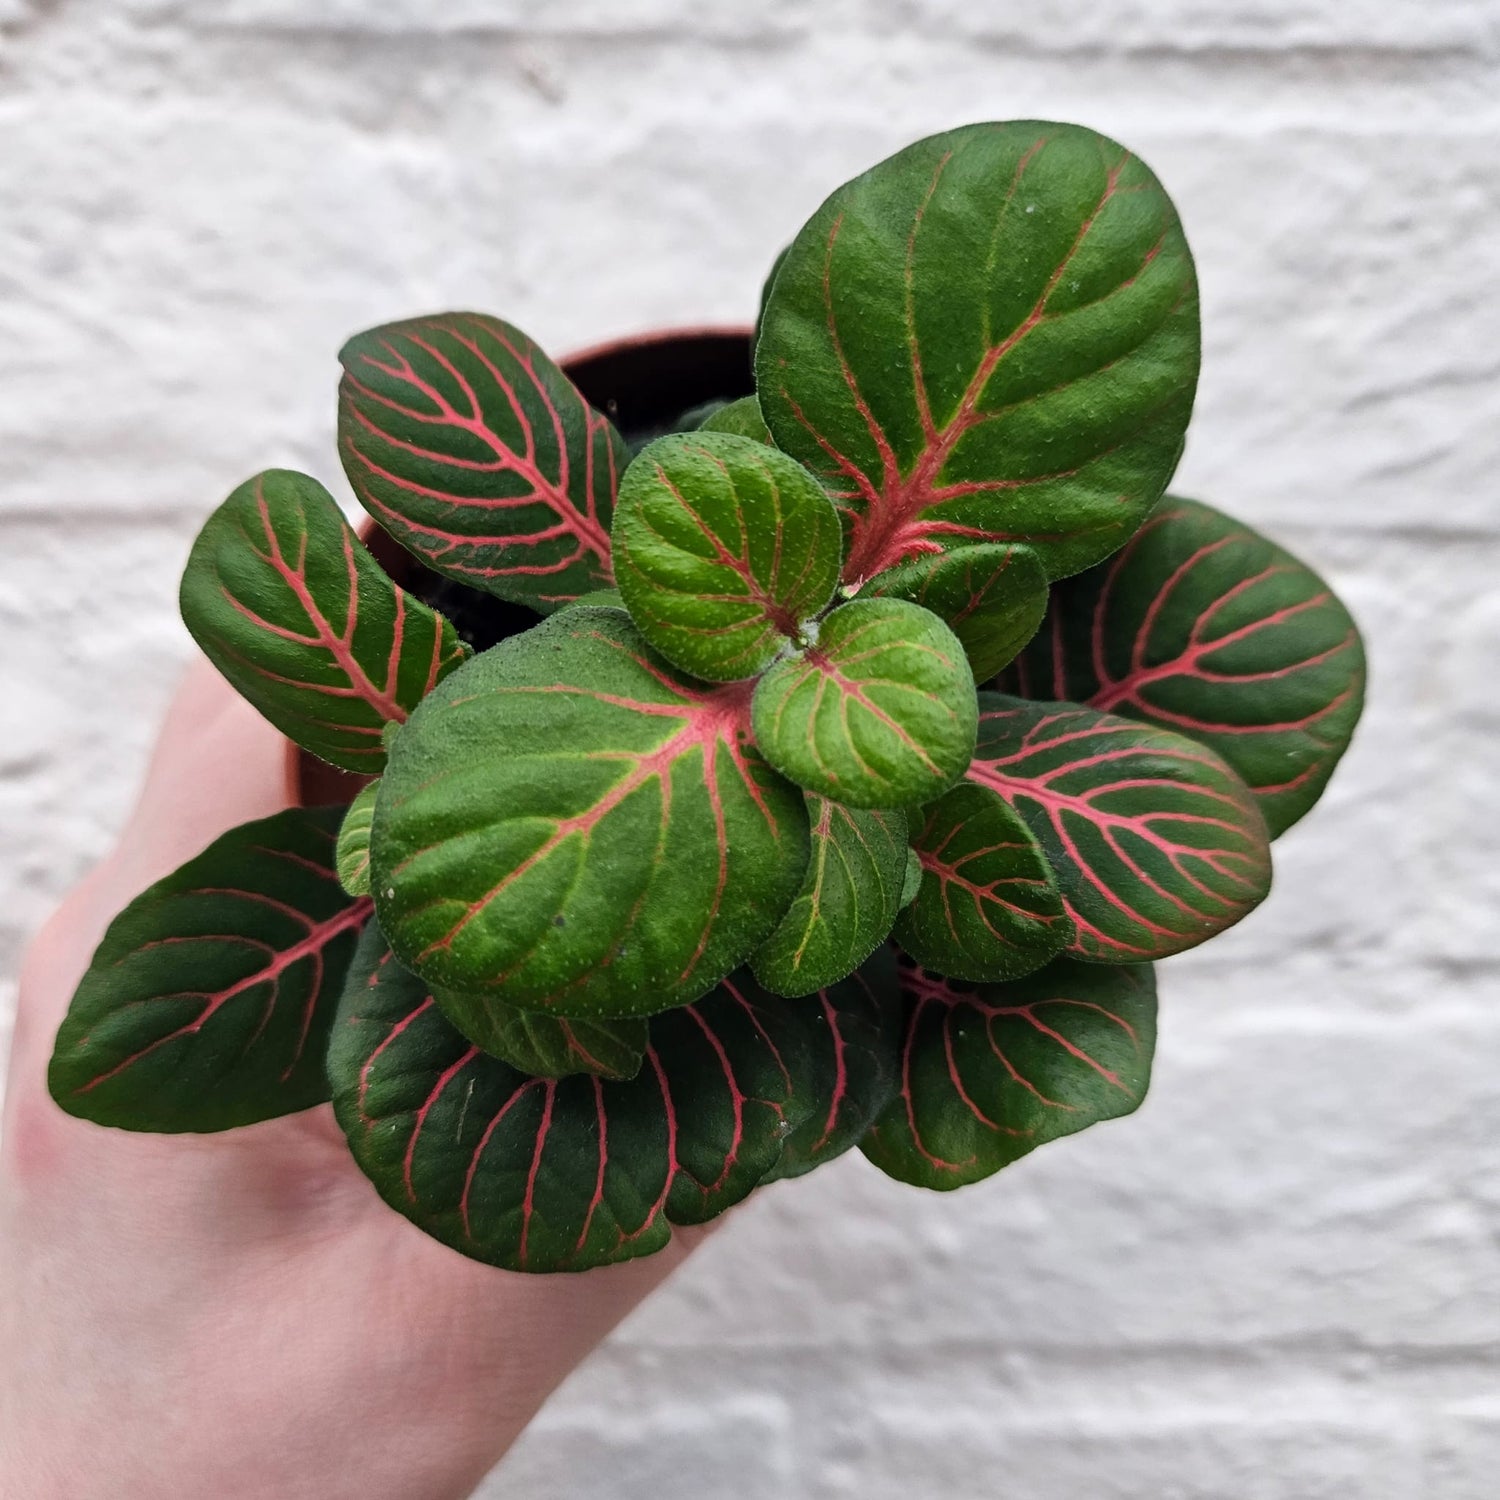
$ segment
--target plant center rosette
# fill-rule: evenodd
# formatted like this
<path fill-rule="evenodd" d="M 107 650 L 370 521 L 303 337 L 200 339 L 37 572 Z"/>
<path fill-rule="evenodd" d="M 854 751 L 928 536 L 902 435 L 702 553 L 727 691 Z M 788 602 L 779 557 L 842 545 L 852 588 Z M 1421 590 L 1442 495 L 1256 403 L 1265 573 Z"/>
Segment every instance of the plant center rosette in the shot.
<path fill-rule="evenodd" d="M 1192 261 L 1171 200 L 1138 157 L 1079 126 L 1017 121 L 968 127 L 918 142 L 835 191 L 777 261 L 760 309 L 752 397 L 687 414 L 669 435 L 632 443 L 516 327 L 477 313 L 423 317 L 361 333 L 343 349 L 338 442 L 353 493 L 441 588 L 397 587 L 313 478 L 268 470 L 233 492 L 199 534 L 181 588 L 183 619 L 223 675 L 298 746 L 370 780 L 349 807 L 294 809 L 232 831 L 132 903 L 112 924 L 58 1034 L 50 1086 L 64 1109 L 100 1124 L 155 1131 L 216 1131 L 331 1102 L 355 1159 L 393 1209 L 466 1255 L 521 1271 L 577 1270 L 648 1253 L 775 1179 L 803 1174 L 854 1147 L 891 1176 L 936 1189 L 973 1183 L 1048 1140 L 1135 1109 L 1148 1088 L 1155 1034 L 1154 962 L 1201 943 L 1249 914 L 1270 887 L 1270 841 L 1310 809 L 1348 743 L 1360 711 L 1364 658 L 1351 617 L 1316 574 L 1271 542 L 1202 503 L 1163 497 L 1183 446 L 1199 369 L 1198 297 Z M 476 653 L 468 626 L 490 601 L 534 611 L 535 623 Z"/>

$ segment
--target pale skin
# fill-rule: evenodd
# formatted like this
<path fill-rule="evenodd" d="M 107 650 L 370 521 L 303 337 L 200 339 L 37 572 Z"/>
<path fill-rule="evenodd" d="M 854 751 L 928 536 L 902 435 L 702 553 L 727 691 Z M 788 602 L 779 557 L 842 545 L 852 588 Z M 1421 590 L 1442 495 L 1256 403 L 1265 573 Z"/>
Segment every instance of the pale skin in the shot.
<path fill-rule="evenodd" d="M 46 1094 L 46 1066 L 55 1029 L 107 923 L 128 900 L 232 826 L 286 807 L 285 742 L 201 662 L 191 670 L 169 712 L 139 803 L 116 849 L 72 892 L 36 938 L 23 964 L 0 1151 L 0 1494 L 44 1500 L 452 1500 L 469 1495 L 555 1388 L 620 1319 L 676 1269 L 702 1232 L 679 1232 L 661 1255 L 580 1275 L 524 1276 L 479 1265 L 430 1240 L 380 1201 L 349 1158 L 328 1106 L 223 1135 L 153 1136 L 103 1128 L 66 1116 Z"/>

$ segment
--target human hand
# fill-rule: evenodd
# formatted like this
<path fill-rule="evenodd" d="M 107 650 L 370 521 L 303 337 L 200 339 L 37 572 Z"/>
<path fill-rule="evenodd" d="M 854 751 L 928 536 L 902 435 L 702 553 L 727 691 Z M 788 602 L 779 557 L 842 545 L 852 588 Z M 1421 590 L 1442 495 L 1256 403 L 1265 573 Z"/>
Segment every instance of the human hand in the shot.
<path fill-rule="evenodd" d="M 109 920 L 134 896 L 234 825 L 287 807 L 284 740 L 200 661 L 190 672 L 170 710 L 139 803 L 116 849 L 65 901 L 34 941 L 23 965 L 0 1152 L 0 1493 L 35 1500 L 267 1500 L 446 1500 L 469 1495 L 565 1375 L 687 1255 L 704 1231 L 678 1230 L 666 1250 L 644 1260 L 575 1275 L 527 1276 L 479 1265 L 436 1243 L 386 1207 L 352 1162 L 328 1106 L 218 1136 L 156 1136 L 102 1128 L 64 1114 L 46 1094 L 46 1067 L 55 1030 Z"/>

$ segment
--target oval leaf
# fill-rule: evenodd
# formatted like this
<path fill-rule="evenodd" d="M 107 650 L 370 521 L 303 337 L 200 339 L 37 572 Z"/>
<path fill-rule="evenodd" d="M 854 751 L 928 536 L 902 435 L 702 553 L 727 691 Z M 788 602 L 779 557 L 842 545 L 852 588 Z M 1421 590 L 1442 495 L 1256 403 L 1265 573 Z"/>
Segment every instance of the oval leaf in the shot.
<path fill-rule="evenodd" d="M 701 422 L 697 430 L 701 432 L 718 432 L 735 434 L 769 446 L 772 441 L 756 396 L 752 394 L 719 407 Z"/>
<path fill-rule="evenodd" d="M 684 679 L 652 652 L 626 617 L 614 609 L 575 608 L 473 659 L 424 702 L 394 744 L 377 803 L 372 845 L 372 885 L 382 926 L 401 960 L 436 985 L 568 1016 L 649 1014 L 700 996 L 750 956 L 784 915 L 801 882 L 808 858 L 807 818 L 801 794 L 766 765 L 746 734 L 748 686 L 707 688 Z"/>
<path fill-rule="evenodd" d="M 1212 750 L 1173 732 L 1073 705 L 1044 706 L 983 692 L 978 746 L 967 779 L 998 793 L 1020 813 L 1038 839 L 1057 880 L 1075 933 L 1070 952 L 1098 962 L 1155 960 L 1194 946 L 1241 919 L 1263 899 L 1270 886 L 1271 864 L 1266 826 L 1248 789 Z"/>
<path fill-rule="evenodd" d="M 1027 698 L 1062 698 L 1172 728 L 1214 748 L 1253 790 L 1274 838 L 1315 805 L 1352 737 L 1364 703 L 1365 659 L 1358 629 L 1344 606 L 1315 572 L 1250 528 L 1201 503 L 1169 497 L 1116 558 L 1058 586 L 1045 630 L 1007 676 L 1006 687 Z"/>
<path fill-rule="evenodd" d="M 756 740 L 770 763 L 804 788 L 853 807 L 904 807 L 939 796 L 967 767 L 974 743 L 976 712 L 973 681 L 959 640 L 933 613 L 899 599 L 870 599 L 843 604 L 822 621 L 816 645 L 773 666 L 755 687 L 752 712 Z"/>
<path fill-rule="evenodd" d="M 110 924 L 59 1030 L 48 1077 L 52 1095 L 63 1110 L 100 1124 L 153 1132 L 217 1132 L 308 1108 L 329 1098 L 322 1062 L 328 1031 L 358 931 L 367 921 L 371 903 L 345 895 L 334 870 L 334 839 L 343 809 L 292 809 L 233 829 L 185 865 L 141 894 Z"/>
<path fill-rule="evenodd" d="M 864 1154 L 883 1171 L 900 1181 L 935 1189 L 951 1189 L 985 1178 L 1046 1142 L 1136 1110 L 1147 1092 L 1155 1042 L 1155 982 L 1150 965 L 1102 966 L 1060 960 L 1029 977 L 1007 984 L 970 987 L 904 966 L 902 976 L 910 1003 L 901 1050 L 898 1092 L 862 1143 Z"/>
<path fill-rule="evenodd" d="M 803 1001 L 812 1024 L 806 1078 L 797 1083 L 798 1092 L 817 1103 L 786 1137 L 780 1160 L 765 1181 L 802 1176 L 857 1145 L 893 1096 L 897 1085 L 897 1052 L 904 1007 L 893 950 L 883 944 L 849 977 Z"/>
<path fill-rule="evenodd" d="M 844 577 L 857 582 L 920 553 L 972 541 L 1023 541 L 1036 549 L 1050 577 L 1077 571 L 1116 550 L 1159 498 L 1177 462 L 1193 401 L 1199 362 L 1198 298 L 1192 261 L 1173 204 L 1145 165 L 1118 144 L 1079 126 L 1024 121 L 963 127 L 916 143 L 837 190 L 799 233 L 772 284 L 756 352 L 757 388 L 769 428 L 779 446 L 824 477 L 844 515 L 849 541 Z"/>
<path fill-rule="evenodd" d="M 348 808 L 339 831 L 336 847 L 335 863 L 339 881 L 346 893 L 352 896 L 367 896 L 370 890 L 369 877 L 369 845 L 374 803 L 378 787 L 378 780 L 362 788 Z"/>
<path fill-rule="evenodd" d="M 211 516 L 194 543 L 180 587 L 180 611 L 189 630 L 215 666 L 278 729 L 315 755 L 349 770 L 377 774 L 385 761 L 381 738 L 386 723 L 401 722 L 431 688 L 465 659 L 466 652 L 450 624 L 390 580 L 355 535 L 329 493 L 317 481 L 292 471 L 270 470 L 239 486 Z"/>
<path fill-rule="evenodd" d="M 632 1078 L 640 1070 L 647 1041 L 647 1022 L 641 1018 L 605 1020 L 556 1016 L 507 1005 L 487 996 L 475 996 L 428 987 L 444 1015 L 469 1040 L 522 1073 L 557 1078 L 583 1073 L 618 1079 Z"/>
<path fill-rule="evenodd" d="M 782 922 L 750 961 L 758 981 L 775 993 L 788 996 L 807 996 L 850 975 L 888 937 L 897 914 L 907 863 L 907 828 L 905 816 L 897 810 L 857 810 L 817 797 L 809 797 L 812 854 L 802 887 Z"/>
<path fill-rule="evenodd" d="M 616 485 L 629 457 L 625 442 L 608 420 L 590 407 L 565 374 L 524 333 L 499 319 L 472 313 L 450 313 L 391 324 L 358 334 L 340 352 L 339 440 L 344 467 L 357 497 L 382 526 L 433 570 L 475 587 L 548 613 L 573 598 L 610 583 L 609 529 Z"/>
<path fill-rule="evenodd" d="M 752 439 L 721 432 L 671 435 L 649 445 L 632 463 L 623 480 L 612 533 L 618 588 L 637 626 L 653 646 L 679 667 L 709 681 L 728 681 L 756 675 L 801 634 L 801 624 L 827 605 L 838 583 L 841 537 L 837 514 L 817 481 L 794 460 Z"/>
<path fill-rule="evenodd" d="M 833 1121 L 830 1141 L 844 1131 L 846 1118 L 833 1098 L 810 1096 L 811 1081 L 836 1074 L 812 1058 L 815 1025 L 806 1003 L 777 1000 L 740 975 L 699 1002 L 652 1019 L 645 1066 L 628 1082 L 577 1076 L 558 1080 L 526 1076 L 471 1044 L 449 1023 L 419 980 L 396 963 L 374 931 L 364 940 L 342 1004 L 329 1058 L 336 1112 L 357 1160 L 387 1203 L 438 1239 L 476 1260 L 524 1271 L 576 1270 L 651 1253 L 668 1242 L 671 1223 L 701 1223 L 741 1200 L 776 1167 L 786 1142 L 810 1120 Z M 845 1067 L 845 1095 L 867 1101 L 878 1091 L 855 1081 L 852 1059 Z"/>
<path fill-rule="evenodd" d="M 935 613 L 948 624 L 963 645 L 976 683 L 988 680 L 1009 663 L 1037 632 L 1048 605 L 1048 579 L 1034 551 L 1020 546 L 986 545 L 960 548 L 953 553 L 916 559 L 877 576 L 864 586 L 860 597 L 892 597 L 906 599 Z"/>
<path fill-rule="evenodd" d="M 1073 930 L 1050 866 L 1022 817 L 1002 798 L 984 786 L 964 781 L 926 809 L 926 821 L 912 842 L 924 873 L 915 900 L 901 912 L 894 934 L 899 944 L 925 969 L 962 979 L 994 981 L 1017 978 L 1049 962 L 1072 940 Z"/>

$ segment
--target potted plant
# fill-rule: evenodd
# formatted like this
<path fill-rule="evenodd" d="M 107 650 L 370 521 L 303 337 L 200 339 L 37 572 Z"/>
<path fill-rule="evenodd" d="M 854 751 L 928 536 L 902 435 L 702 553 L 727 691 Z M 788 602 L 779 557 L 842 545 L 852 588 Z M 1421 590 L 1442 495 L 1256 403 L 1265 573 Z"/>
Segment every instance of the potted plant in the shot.
<path fill-rule="evenodd" d="M 777 1178 L 804 1174 L 853 1146 L 897 1179 L 942 1190 L 980 1180 L 1046 1141 L 1137 1108 L 1149 1080 L 1155 1032 L 1154 962 L 1201 943 L 1249 914 L 1270 888 L 1270 842 L 1313 806 L 1350 739 L 1362 706 L 1363 650 L 1351 617 L 1312 569 L 1216 509 L 1163 495 L 1183 448 L 1200 362 L 1194 264 L 1171 200 L 1138 157 L 1077 125 L 1013 122 L 970 126 L 918 142 L 834 191 L 775 263 L 754 334 L 754 393 L 626 435 L 519 329 L 477 313 L 419 317 L 358 334 L 341 352 L 339 456 L 359 502 L 416 563 L 392 580 L 314 478 L 271 470 L 235 489 L 198 536 L 181 587 L 182 616 L 211 660 L 296 746 L 367 781 L 340 805 L 293 809 L 231 831 L 131 903 L 109 928 L 58 1035 L 49 1084 L 62 1108 L 103 1125 L 162 1132 L 224 1130 L 331 1101 L 354 1157 L 390 1206 L 465 1255 L 521 1271 L 575 1270 L 647 1254 Z"/>

